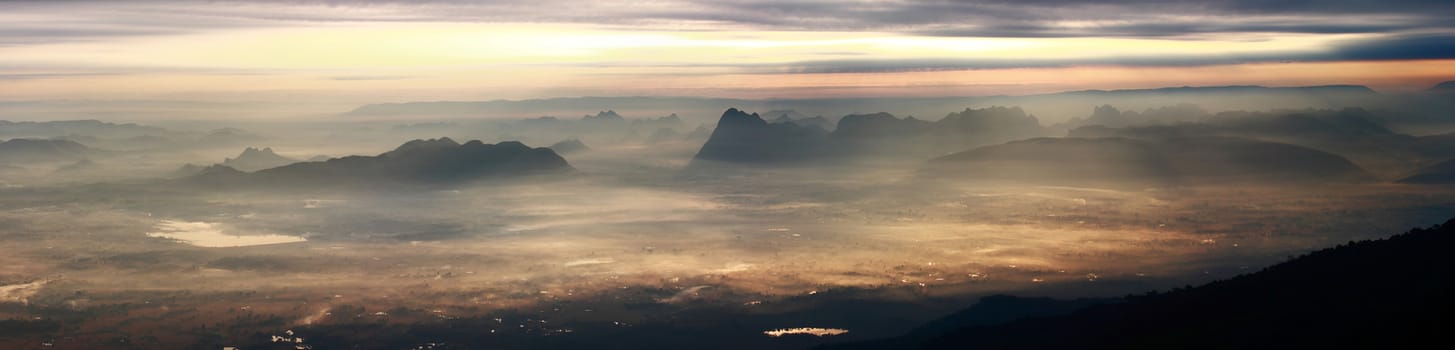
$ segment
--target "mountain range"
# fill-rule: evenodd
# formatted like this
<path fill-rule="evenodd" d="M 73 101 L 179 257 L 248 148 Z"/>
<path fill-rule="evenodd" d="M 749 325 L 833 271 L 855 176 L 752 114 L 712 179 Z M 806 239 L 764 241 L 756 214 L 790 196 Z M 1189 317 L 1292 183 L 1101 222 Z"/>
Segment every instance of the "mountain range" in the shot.
<path fill-rule="evenodd" d="M 570 115 L 587 111 L 596 111 L 604 106 L 641 113 L 676 113 L 686 116 L 712 116 L 728 108 L 765 111 L 795 111 L 812 115 L 838 116 L 864 113 L 868 111 L 895 111 L 908 115 L 936 115 L 970 106 L 1018 105 L 1035 107 L 1034 114 L 1067 117 L 1080 114 L 1092 107 L 1107 104 L 1139 109 L 1166 105 L 1168 100 L 1207 106 L 1224 106 L 1231 110 L 1249 110 L 1323 108 L 1387 105 L 1397 108 L 1399 103 L 1385 103 L 1383 95 L 1362 86 L 1352 85 L 1295 87 L 1221 86 L 1115 90 L 1091 90 L 1017 96 L 787 99 L 760 100 L 692 97 L 585 97 L 518 100 L 412 102 L 363 105 L 342 115 L 353 118 L 389 118 L 405 116 L 467 117 L 480 118 L 524 118 L 542 115 Z M 767 113 L 765 119 L 776 120 L 781 114 Z"/>
<path fill-rule="evenodd" d="M 744 164 L 829 161 L 873 157 L 923 158 L 979 146 L 1044 135 L 1046 131 L 1035 118 L 1018 108 L 991 107 L 982 109 L 966 109 L 962 112 L 952 113 L 937 121 L 924 121 L 913 117 L 899 118 L 889 113 L 857 114 L 842 117 L 832 132 L 813 126 L 802 126 L 793 122 L 769 123 L 756 113 L 750 114 L 735 108 L 730 108 L 722 114 L 715 130 L 694 158 L 694 162 L 708 161 Z"/>

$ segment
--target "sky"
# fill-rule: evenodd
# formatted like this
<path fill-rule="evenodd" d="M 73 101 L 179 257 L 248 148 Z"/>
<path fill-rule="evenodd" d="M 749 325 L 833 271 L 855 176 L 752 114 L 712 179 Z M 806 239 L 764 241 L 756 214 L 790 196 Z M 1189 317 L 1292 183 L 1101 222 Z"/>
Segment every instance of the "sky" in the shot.
<path fill-rule="evenodd" d="M 0 100 L 105 99 L 232 101 L 310 100 L 354 102 L 520 99 L 578 96 L 695 96 L 751 98 L 1014 95 L 1090 89 L 1148 88 L 1170 86 L 1363 84 L 1382 91 L 1415 91 L 1455 77 L 1455 0 L 1116 1 L 1032 0 L 957 1 L 953 0 L 744 0 L 570 1 L 566 0 L 284 1 L 0 1 Z"/>

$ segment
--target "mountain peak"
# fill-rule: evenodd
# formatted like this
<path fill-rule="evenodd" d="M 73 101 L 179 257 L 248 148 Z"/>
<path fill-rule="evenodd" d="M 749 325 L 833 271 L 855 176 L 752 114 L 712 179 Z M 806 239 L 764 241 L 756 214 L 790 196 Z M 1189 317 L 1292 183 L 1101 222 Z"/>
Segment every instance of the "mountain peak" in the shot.
<path fill-rule="evenodd" d="M 728 108 L 722 115 L 719 120 L 718 127 L 721 128 L 726 127 L 762 125 L 767 124 L 757 113 L 749 114 L 735 108 Z"/>
<path fill-rule="evenodd" d="M 446 148 L 455 148 L 461 146 L 459 143 L 447 137 L 442 137 L 437 139 L 417 139 L 409 141 L 401 145 L 391 152 L 386 153 L 385 155 L 403 152 L 409 152 L 415 150 Z"/>
<path fill-rule="evenodd" d="M 769 124 L 756 113 L 750 114 L 735 108 L 729 108 L 723 114 L 708 140 L 699 151 L 694 160 L 722 161 L 744 163 L 766 161 L 790 161 L 802 159 L 807 155 L 819 153 L 822 139 L 827 135 L 822 129 L 802 127 L 793 123 L 779 124 Z"/>
<path fill-rule="evenodd" d="M 625 119 L 613 110 L 607 110 L 598 112 L 595 116 L 589 115 L 585 116 L 581 119 L 584 121 L 609 121 L 613 122 L 620 121 L 625 121 Z"/>
<path fill-rule="evenodd" d="M 258 148 L 252 147 L 248 147 L 235 158 L 228 158 L 223 161 L 221 165 L 243 171 L 254 171 L 281 166 L 297 162 L 297 160 L 276 154 L 270 147 Z"/>
<path fill-rule="evenodd" d="M 260 148 L 248 147 L 240 154 L 239 158 L 245 157 L 258 156 L 278 156 L 270 147 Z"/>

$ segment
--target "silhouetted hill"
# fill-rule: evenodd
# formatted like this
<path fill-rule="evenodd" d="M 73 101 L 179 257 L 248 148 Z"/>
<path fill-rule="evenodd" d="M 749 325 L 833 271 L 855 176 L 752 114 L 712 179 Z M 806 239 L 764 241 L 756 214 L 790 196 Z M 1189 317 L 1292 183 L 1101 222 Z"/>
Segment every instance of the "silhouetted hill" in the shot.
<path fill-rule="evenodd" d="M 602 111 L 593 116 L 589 115 L 582 117 L 582 121 L 587 122 L 595 122 L 610 123 L 625 122 L 625 119 L 613 110 L 609 110 L 605 111 Z"/>
<path fill-rule="evenodd" d="M 888 113 L 858 114 L 848 115 L 840 119 L 833 132 L 827 132 L 817 127 L 800 125 L 795 122 L 769 123 L 757 115 L 731 109 L 725 112 L 716 129 L 695 159 L 744 163 L 775 163 L 787 161 L 813 161 L 892 157 L 900 159 L 921 159 L 971 147 L 1042 135 L 1044 131 L 1035 117 L 1028 115 L 1018 108 L 992 107 L 983 109 L 971 109 L 949 114 L 939 121 L 929 122 L 910 117 L 900 118 Z"/>
<path fill-rule="evenodd" d="M 931 123 L 912 118 L 899 118 L 889 113 L 879 112 L 881 113 L 848 115 L 841 118 L 833 134 L 834 138 L 844 140 L 864 141 L 876 139 L 891 138 L 904 138 L 915 137 L 930 130 Z"/>
<path fill-rule="evenodd" d="M 212 165 L 199 170 L 194 174 L 181 179 L 189 184 L 218 187 L 230 187 L 252 185 L 257 184 L 254 177 L 247 173 L 222 165 Z M 185 167 L 179 171 L 191 170 Z"/>
<path fill-rule="evenodd" d="M 832 136 L 832 148 L 840 152 L 841 157 L 878 156 L 925 158 L 974 147 L 1045 135 L 1045 131 L 1036 118 L 1015 107 L 997 107 L 978 109 L 966 109 L 960 112 L 950 113 L 938 121 L 923 121 L 913 117 L 899 118 L 887 113 L 852 115 L 842 117 Z"/>
<path fill-rule="evenodd" d="M 664 128 L 670 128 L 674 129 L 682 127 L 684 125 L 682 119 L 674 113 L 667 116 L 656 118 L 652 118 L 636 119 L 631 121 L 631 128 L 637 130 L 650 130 Z"/>
<path fill-rule="evenodd" d="M 568 154 L 590 150 L 589 147 L 583 143 L 578 139 L 570 139 L 568 140 L 563 140 L 551 145 L 548 148 L 559 154 Z"/>
<path fill-rule="evenodd" d="M 708 140 L 694 157 L 694 161 L 700 160 L 745 163 L 771 163 L 804 160 L 823 153 L 827 134 L 819 129 L 809 128 L 790 123 L 786 124 L 769 124 L 757 114 L 748 114 L 732 107 L 724 112 Z"/>
<path fill-rule="evenodd" d="M 1145 139 L 1115 138 L 1038 138 L 978 148 L 930 160 L 928 175 L 933 177 L 978 181 L 1007 181 L 1046 184 L 1085 185 L 1187 185 L 1250 182 L 1289 183 L 1368 180 L 1370 175 L 1340 156 L 1294 145 L 1227 137 L 1200 137 Z"/>
<path fill-rule="evenodd" d="M 950 113 L 940 120 L 933 123 L 932 132 L 934 139 L 930 140 L 934 145 L 937 153 L 958 151 L 966 148 L 1000 143 L 1033 137 L 1045 136 L 1046 131 L 1035 116 L 1030 115 L 1018 107 L 994 107 L 975 109 L 968 108 L 958 113 Z"/>
<path fill-rule="evenodd" d="M 1426 184 L 1455 184 L 1455 158 L 1425 167 L 1415 172 L 1415 174 L 1398 181 L 1403 183 Z"/>
<path fill-rule="evenodd" d="M 212 167 L 198 175 L 188 178 L 190 182 L 242 186 L 299 186 L 374 185 L 425 185 L 462 183 L 480 179 L 516 177 L 537 174 L 566 172 L 571 169 L 567 162 L 553 151 L 546 148 L 532 148 L 517 142 L 503 142 L 496 144 L 485 144 L 477 140 L 461 144 L 447 138 L 410 141 L 389 152 L 374 156 L 352 156 L 332 159 L 321 162 L 304 162 L 245 174 L 223 166 Z"/>
<path fill-rule="evenodd" d="M 1089 126 L 1071 130 L 1069 136 L 1078 137 L 1107 137 L 1114 136 L 1143 138 L 1224 136 L 1266 139 L 1290 143 L 1328 145 L 1368 139 L 1393 138 L 1408 139 L 1408 136 L 1399 135 L 1372 121 L 1372 113 L 1362 109 L 1351 108 L 1337 111 L 1324 110 L 1312 111 L 1291 111 L 1270 113 L 1256 112 L 1231 112 L 1221 113 L 1200 122 L 1118 128 L 1105 126 Z"/>
<path fill-rule="evenodd" d="M 1455 92 L 1455 81 L 1447 81 L 1436 84 L 1428 91 L 1435 92 L 1446 93 Z"/>
<path fill-rule="evenodd" d="M 1451 157 L 1455 157 L 1455 133 L 1440 134 L 1417 137 L 1410 141 L 1410 146 L 1411 150 L 1421 156 L 1438 160 L 1447 159 Z"/>
<path fill-rule="evenodd" d="M 188 163 L 177 168 L 167 175 L 168 178 L 184 178 L 200 174 L 209 167 Z"/>
<path fill-rule="evenodd" d="M 646 138 L 646 142 L 652 144 L 673 141 L 681 139 L 681 134 L 676 129 L 664 127 L 663 128 L 659 128 Z"/>
<path fill-rule="evenodd" d="M 278 155 L 270 148 L 257 149 L 259 148 L 247 147 L 237 158 L 229 158 L 220 164 L 242 171 L 248 172 L 277 167 L 298 162 L 298 160 Z"/>
<path fill-rule="evenodd" d="M 1448 332 L 1445 321 L 1455 308 L 1455 259 L 1448 258 L 1448 250 L 1455 242 L 1455 219 L 1437 227 L 1415 230 L 1385 239 L 1351 243 L 1310 253 L 1253 273 L 1203 285 L 1127 297 L 1123 303 L 1092 306 L 1066 315 L 1025 319 L 1002 324 L 966 327 L 912 347 L 896 348 L 949 349 L 1342 349 L 1346 348 L 1373 349 L 1421 348 L 1444 341 Z"/>
<path fill-rule="evenodd" d="M 791 110 L 777 110 L 766 113 L 767 116 L 777 116 L 768 121 L 771 123 L 792 123 L 807 127 L 816 127 L 827 131 L 835 128 L 835 123 L 822 116 L 816 116 L 810 117 L 801 113 Z"/>
<path fill-rule="evenodd" d="M 12 139 L 0 143 L 0 162 L 41 162 L 64 161 L 77 161 L 82 160 L 95 153 L 95 151 L 82 144 L 67 140 L 21 139 Z"/>
<path fill-rule="evenodd" d="M 1130 110 L 1122 111 L 1111 105 L 1104 105 L 1094 108 L 1092 114 L 1085 118 L 1074 118 L 1057 126 L 1061 128 L 1073 129 L 1086 126 L 1100 125 L 1106 127 L 1120 127 L 1158 125 L 1185 123 L 1201 121 L 1209 118 L 1213 115 L 1198 106 L 1191 104 L 1184 103 L 1175 105 L 1156 108 L 1150 108 L 1140 112 Z"/>
<path fill-rule="evenodd" d="M 709 138 L 712 132 L 706 125 L 699 125 L 691 131 L 685 134 L 683 137 L 684 140 L 700 140 Z"/>
<path fill-rule="evenodd" d="M 1421 164 L 1429 153 L 1449 152 L 1447 155 L 1437 155 L 1439 159 L 1455 156 L 1455 149 L 1432 148 L 1430 152 L 1420 152 L 1417 138 L 1393 132 L 1375 121 L 1374 113 L 1363 109 L 1352 108 L 1335 111 L 1331 110 L 1289 111 L 1267 113 L 1261 112 L 1225 112 L 1196 122 L 1116 128 L 1096 125 L 1072 129 L 1067 135 L 1075 137 L 1123 137 L 1147 139 L 1178 137 L 1235 137 L 1298 145 L 1341 155 L 1367 168 L 1379 170 L 1387 176 L 1404 173 L 1417 164 Z"/>

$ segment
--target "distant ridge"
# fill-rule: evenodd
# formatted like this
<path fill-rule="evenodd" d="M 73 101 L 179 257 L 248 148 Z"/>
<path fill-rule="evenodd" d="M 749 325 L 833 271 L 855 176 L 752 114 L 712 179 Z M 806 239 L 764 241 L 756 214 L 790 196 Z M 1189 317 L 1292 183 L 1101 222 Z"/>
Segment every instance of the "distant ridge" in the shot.
<path fill-rule="evenodd" d="M 1190 185 L 1257 182 L 1282 184 L 1369 181 L 1372 176 L 1343 157 L 1314 149 L 1287 144 L 1228 137 L 1174 137 L 1157 139 L 1103 138 L 1037 138 L 978 148 L 929 160 L 928 175 L 938 178 L 972 181 L 1005 181 L 1057 185 L 1105 185 L 1134 184 L 1139 186 Z"/>
<path fill-rule="evenodd" d="M 298 160 L 278 155 L 270 148 L 258 148 L 248 147 L 240 155 L 235 158 L 229 158 L 220 164 L 226 166 L 242 171 L 248 172 L 277 167 L 286 165 L 298 162 Z"/>
<path fill-rule="evenodd" d="M 1444 81 L 1433 86 L 1429 91 L 1434 92 L 1455 92 L 1455 81 Z"/>
<path fill-rule="evenodd" d="M 547 147 L 559 154 L 567 154 L 581 152 L 589 150 L 591 149 L 578 139 L 570 139 L 557 142 Z"/>
<path fill-rule="evenodd" d="M 39 162 L 62 161 L 76 161 L 83 160 L 96 151 L 77 142 L 67 140 L 18 138 L 0 142 L 0 161 L 7 162 Z"/>
<path fill-rule="evenodd" d="M 348 117 L 380 117 L 421 115 L 489 118 L 509 117 L 526 118 L 544 115 L 566 115 L 590 111 L 599 111 L 608 105 L 619 111 L 650 111 L 663 113 L 672 112 L 684 115 L 710 116 L 728 108 L 776 111 L 765 115 L 766 120 L 776 120 L 790 110 L 830 116 L 836 116 L 877 111 L 893 111 L 910 115 L 937 115 L 971 106 L 1006 105 L 1033 106 L 1042 101 L 1068 99 L 1088 107 L 1105 104 L 1134 107 L 1106 97 L 1123 97 L 1133 99 L 1162 94 L 1192 96 L 1198 93 L 1236 95 L 1231 97 L 1251 97 L 1262 102 L 1291 101 L 1275 108 L 1318 108 L 1355 106 L 1348 100 L 1376 98 L 1381 95 L 1368 87 L 1357 85 L 1331 85 L 1296 87 L 1267 87 L 1252 85 L 1183 87 L 1113 90 L 1085 90 L 1011 96 L 1001 95 L 884 98 L 739 99 L 700 97 L 571 97 L 513 100 L 463 101 L 428 101 L 370 104 L 359 106 L 340 115 Z M 1204 101 L 1189 100 L 1184 102 L 1215 105 Z M 1092 102 L 1085 98 L 1098 98 Z"/>
<path fill-rule="evenodd" d="M 320 187 L 351 185 L 387 186 L 392 185 L 434 185 L 457 184 L 492 178 L 506 178 L 571 171 L 571 166 L 555 152 L 547 148 L 532 148 L 513 141 L 489 144 L 474 140 L 461 144 L 449 138 L 412 140 L 391 151 L 375 156 L 354 156 L 335 158 L 319 162 L 304 162 L 246 173 L 221 165 L 204 169 L 202 173 L 184 180 L 194 184 L 229 187 L 313 186 Z"/>
<path fill-rule="evenodd" d="M 1419 169 L 1415 174 L 1399 180 L 1398 182 L 1414 184 L 1455 184 L 1455 159 L 1451 159 Z"/>

